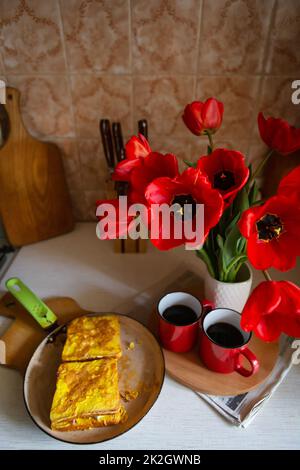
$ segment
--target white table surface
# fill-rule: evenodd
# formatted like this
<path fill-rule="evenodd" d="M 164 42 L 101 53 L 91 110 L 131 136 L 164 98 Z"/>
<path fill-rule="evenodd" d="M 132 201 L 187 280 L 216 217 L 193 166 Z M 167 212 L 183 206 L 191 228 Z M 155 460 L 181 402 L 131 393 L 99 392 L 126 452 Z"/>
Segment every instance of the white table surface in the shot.
<path fill-rule="evenodd" d="M 102 242 L 97 239 L 95 233 L 95 223 L 78 224 L 74 232 L 54 239 L 22 248 L 2 280 L 0 287 L 4 292 L 4 281 L 10 276 L 18 276 L 42 297 L 57 296 L 70 296 L 77 300 L 84 308 L 94 310 L 113 310 L 123 299 L 128 300 L 141 290 L 164 278 L 177 266 L 180 259 L 184 259 L 201 272 L 202 264 L 193 253 L 179 249 L 169 252 L 160 252 L 151 248 L 147 254 L 131 255 L 116 255 L 113 251 L 111 242 Z M 87 448 L 103 450 L 112 449 L 300 449 L 300 366 L 294 366 L 287 378 L 261 412 L 246 429 L 237 428 L 227 422 L 193 392 L 177 383 L 167 376 L 161 393 L 153 408 L 140 423 L 127 433 L 106 443 L 87 446 Z M 81 449 L 86 447 L 65 444 L 48 437 L 35 426 L 27 414 L 23 403 L 22 392 L 22 377 L 16 372 L 0 366 L 0 449 Z"/>

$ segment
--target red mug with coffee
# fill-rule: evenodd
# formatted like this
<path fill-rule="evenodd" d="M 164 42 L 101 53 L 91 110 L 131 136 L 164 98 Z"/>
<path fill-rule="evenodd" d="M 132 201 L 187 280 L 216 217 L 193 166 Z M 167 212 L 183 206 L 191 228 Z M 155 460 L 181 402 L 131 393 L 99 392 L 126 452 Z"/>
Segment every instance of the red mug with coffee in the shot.
<path fill-rule="evenodd" d="M 185 292 L 172 292 L 163 296 L 158 303 L 157 310 L 159 317 L 159 336 L 161 343 L 164 348 L 174 352 L 186 352 L 192 349 L 196 342 L 198 337 L 200 318 L 206 306 L 212 307 L 208 301 L 201 302 L 194 296 Z"/>
<path fill-rule="evenodd" d="M 235 371 L 245 377 L 249 377 L 258 371 L 259 367 L 259 363 L 256 357 L 247 346 L 251 338 L 251 333 L 246 332 L 240 327 L 241 314 L 233 310 L 225 308 L 217 308 L 207 313 L 201 322 L 199 349 L 201 359 L 208 369 L 221 373 L 230 373 Z M 250 364 L 250 369 L 244 367 L 241 362 L 244 356 Z"/>

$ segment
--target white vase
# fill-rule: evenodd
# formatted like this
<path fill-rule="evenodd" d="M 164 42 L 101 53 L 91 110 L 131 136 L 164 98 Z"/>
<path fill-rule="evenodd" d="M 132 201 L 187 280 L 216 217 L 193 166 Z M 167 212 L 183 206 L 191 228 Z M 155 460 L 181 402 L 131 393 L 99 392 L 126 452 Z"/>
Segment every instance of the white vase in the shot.
<path fill-rule="evenodd" d="M 207 271 L 205 277 L 204 286 L 206 299 L 210 300 L 217 307 L 230 308 L 239 312 L 241 312 L 249 296 L 252 283 L 252 273 L 248 265 L 244 264 L 241 268 L 238 274 L 237 281 L 233 283 L 219 281 L 213 278 Z"/>

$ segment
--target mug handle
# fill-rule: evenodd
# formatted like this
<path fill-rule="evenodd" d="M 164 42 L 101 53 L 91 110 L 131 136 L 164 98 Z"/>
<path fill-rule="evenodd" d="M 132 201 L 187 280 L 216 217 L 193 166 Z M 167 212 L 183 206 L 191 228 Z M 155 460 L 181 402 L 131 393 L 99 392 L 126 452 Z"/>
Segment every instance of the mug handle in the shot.
<path fill-rule="evenodd" d="M 249 377 L 257 372 L 259 368 L 259 364 L 258 360 L 254 354 L 247 348 L 244 349 L 237 354 L 237 358 L 235 367 L 235 371 L 239 373 L 241 375 L 245 377 Z M 249 370 L 244 367 L 243 366 L 240 361 L 240 356 L 244 356 L 249 362 L 251 366 L 251 370 Z"/>
<path fill-rule="evenodd" d="M 205 314 L 208 313 L 215 308 L 215 307 L 214 303 L 210 301 L 207 299 L 203 299 L 201 302 L 203 309 Z"/>

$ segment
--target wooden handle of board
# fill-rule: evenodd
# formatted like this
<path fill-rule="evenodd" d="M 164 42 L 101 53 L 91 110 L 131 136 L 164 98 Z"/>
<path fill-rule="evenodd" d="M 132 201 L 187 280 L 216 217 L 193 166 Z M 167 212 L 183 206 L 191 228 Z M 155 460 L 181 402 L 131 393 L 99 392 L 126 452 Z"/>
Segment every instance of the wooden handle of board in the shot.
<path fill-rule="evenodd" d="M 7 318 L 13 319 L 13 321 L 6 331 L 0 336 L 0 364 L 19 370 L 23 374 L 36 347 L 45 336 L 45 332 L 37 325 L 35 321 L 10 294 L 6 294 L 0 301 L 0 315 Z"/>
<path fill-rule="evenodd" d="M 0 364 L 18 370 L 24 375 L 27 366 L 34 352 L 37 347 L 47 334 L 21 305 L 14 298 L 11 294 L 7 293 L 0 300 L 0 316 L 14 319 L 14 321 L 0 338 Z M 59 324 L 63 324 L 76 317 L 85 313 L 91 313 L 82 309 L 73 298 L 59 297 L 43 300 L 58 317 Z"/>
<path fill-rule="evenodd" d="M 6 102 L 5 106 L 11 123 L 14 123 L 10 127 L 10 133 L 9 131 L 10 138 L 13 142 L 15 139 L 19 139 L 31 137 L 27 132 L 24 126 L 22 118 L 20 111 L 20 93 L 17 89 L 13 88 L 7 88 Z"/>

